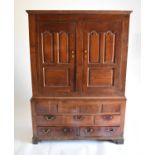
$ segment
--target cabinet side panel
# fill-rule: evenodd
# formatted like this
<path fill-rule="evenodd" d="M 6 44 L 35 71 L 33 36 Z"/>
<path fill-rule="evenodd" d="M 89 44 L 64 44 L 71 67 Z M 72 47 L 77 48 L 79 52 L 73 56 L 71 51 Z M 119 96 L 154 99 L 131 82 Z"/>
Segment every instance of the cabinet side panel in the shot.
<path fill-rule="evenodd" d="M 34 96 L 37 95 L 38 91 L 38 87 L 37 84 L 38 86 L 37 71 L 37 62 L 36 58 L 37 60 L 36 45 L 36 16 L 34 15 L 29 15 L 29 37 L 30 47 L 30 51 L 31 67 L 31 72 L 32 88 L 32 92 Z"/>
<path fill-rule="evenodd" d="M 120 82 L 119 87 L 120 85 L 120 91 L 124 93 L 125 92 L 125 88 L 126 72 L 127 61 L 128 45 L 128 41 L 129 25 L 129 15 L 128 15 L 126 16 L 125 16 L 123 21 L 122 24 L 122 32 L 121 47 L 121 58 L 120 73 Z"/>

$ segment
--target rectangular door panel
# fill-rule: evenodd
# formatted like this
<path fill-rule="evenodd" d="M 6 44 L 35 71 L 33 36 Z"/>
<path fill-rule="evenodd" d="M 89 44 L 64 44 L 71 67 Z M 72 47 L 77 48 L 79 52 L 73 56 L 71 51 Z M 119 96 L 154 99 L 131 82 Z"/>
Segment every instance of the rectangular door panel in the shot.
<path fill-rule="evenodd" d="M 121 53 L 121 41 L 120 43 L 121 35 L 121 29 L 122 25 L 121 21 L 113 21 L 113 20 L 110 22 L 94 22 L 88 21 L 83 23 L 81 27 L 82 34 L 83 50 L 83 92 L 105 92 L 103 91 L 110 92 L 108 93 L 113 92 L 118 89 L 119 75 L 120 71 Z"/>
<path fill-rule="evenodd" d="M 62 93 L 71 92 L 75 90 L 75 37 L 75 27 L 76 29 L 75 23 L 69 22 L 59 22 L 39 21 L 38 26 L 38 39 L 39 43 L 38 52 L 39 74 L 39 90 L 40 94 L 46 95 L 50 95 L 56 93 Z"/>
<path fill-rule="evenodd" d="M 106 87 L 114 85 L 113 84 L 113 69 L 109 69 L 95 68 L 96 69 L 90 68 L 89 71 L 88 75 L 89 81 L 88 86 L 91 87 L 102 87 L 106 86 Z"/>
<path fill-rule="evenodd" d="M 43 73 L 44 77 L 44 86 L 47 87 L 45 86 L 50 87 L 59 87 L 64 86 L 68 87 L 67 86 L 69 87 L 70 83 L 68 82 L 70 82 L 69 75 L 69 71 L 70 73 L 69 69 L 64 68 L 66 69 L 64 69 L 59 67 L 60 68 L 57 68 L 53 67 L 51 68 L 47 67 L 49 68 L 45 68 Z"/>

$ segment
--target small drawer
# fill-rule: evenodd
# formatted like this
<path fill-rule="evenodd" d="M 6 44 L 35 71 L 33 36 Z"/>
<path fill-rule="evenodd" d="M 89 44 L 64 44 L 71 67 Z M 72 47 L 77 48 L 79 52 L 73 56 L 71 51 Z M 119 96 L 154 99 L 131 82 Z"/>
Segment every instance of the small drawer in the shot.
<path fill-rule="evenodd" d="M 64 102 L 59 104 L 58 108 L 58 112 L 61 113 L 76 113 L 77 111 L 77 105 L 73 103 L 68 101 L 68 103 L 64 103 Z"/>
<path fill-rule="evenodd" d="M 76 99 L 74 100 L 62 100 L 58 107 L 58 112 L 63 113 L 92 113 L 90 114 L 94 113 L 98 113 L 101 112 L 101 103 L 102 103 L 101 101 L 91 100 L 84 100 Z"/>
<path fill-rule="evenodd" d="M 97 136 L 101 136 L 106 137 L 116 136 L 118 135 L 119 127 L 81 127 L 80 130 L 80 136 L 86 136 L 84 137 L 95 136 L 93 137 Z"/>
<path fill-rule="evenodd" d="M 95 112 L 95 114 L 100 112 L 101 111 L 101 107 L 100 104 L 81 104 L 83 105 L 79 105 L 79 112 L 82 113 L 89 113 L 94 114 Z"/>
<path fill-rule="evenodd" d="M 36 104 L 36 111 L 37 115 L 47 114 L 56 113 L 57 111 L 58 102 L 56 100 L 52 100 L 46 101 L 42 100 L 44 101 L 38 101 Z"/>
<path fill-rule="evenodd" d="M 89 125 L 93 125 L 93 116 L 81 115 L 68 115 L 64 116 L 60 115 L 44 115 L 42 116 L 37 116 L 37 124 L 41 126 L 45 126 L 60 125 L 85 125 L 85 124 Z"/>
<path fill-rule="evenodd" d="M 120 115 L 96 115 L 95 118 L 95 123 L 96 125 L 109 126 L 119 126 L 120 124 Z"/>
<path fill-rule="evenodd" d="M 102 104 L 102 113 L 120 113 L 121 109 L 121 104 L 119 103 L 114 103 L 116 104 L 112 103 L 106 103 Z"/>

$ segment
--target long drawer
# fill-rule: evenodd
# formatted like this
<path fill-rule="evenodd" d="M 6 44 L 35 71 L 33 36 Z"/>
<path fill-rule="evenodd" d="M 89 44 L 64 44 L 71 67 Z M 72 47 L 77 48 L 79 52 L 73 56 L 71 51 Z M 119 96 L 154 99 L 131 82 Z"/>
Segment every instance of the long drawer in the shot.
<path fill-rule="evenodd" d="M 94 122 L 93 118 L 94 120 L 93 116 L 89 115 L 40 115 L 42 116 L 37 116 L 37 124 L 41 126 L 45 126 L 60 125 L 72 125 L 76 126 L 83 125 L 93 125 L 93 120 Z"/>

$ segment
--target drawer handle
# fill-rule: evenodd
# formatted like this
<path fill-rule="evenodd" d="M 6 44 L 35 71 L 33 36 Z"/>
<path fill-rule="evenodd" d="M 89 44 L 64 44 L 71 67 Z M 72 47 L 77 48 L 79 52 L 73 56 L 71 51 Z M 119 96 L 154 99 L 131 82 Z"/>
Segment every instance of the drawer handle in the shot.
<path fill-rule="evenodd" d="M 106 127 L 105 132 L 114 132 L 114 129 L 112 128 L 107 128 Z"/>
<path fill-rule="evenodd" d="M 86 60 L 87 56 L 87 50 L 84 50 L 84 57 Z"/>
<path fill-rule="evenodd" d="M 86 133 L 90 133 L 94 132 L 94 129 L 92 128 L 88 128 L 84 131 L 86 131 Z"/>
<path fill-rule="evenodd" d="M 110 120 L 114 117 L 111 115 L 106 115 L 102 117 L 107 120 Z"/>
<path fill-rule="evenodd" d="M 56 116 L 54 115 L 46 115 L 44 116 L 46 120 L 52 120 L 56 119 Z"/>
<path fill-rule="evenodd" d="M 78 115 L 72 117 L 74 118 L 74 119 L 78 121 L 82 121 L 84 118 L 84 116 Z"/>
<path fill-rule="evenodd" d="M 72 132 L 72 129 L 66 128 L 64 128 L 63 131 L 64 133 L 71 132 Z"/>
<path fill-rule="evenodd" d="M 72 53 L 72 58 L 76 57 L 75 56 L 75 52 L 74 51 L 70 52 Z"/>
<path fill-rule="evenodd" d="M 50 129 L 45 128 L 43 131 L 44 134 L 46 134 L 50 132 Z"/>
<path fill-rule="evenodd" d="M 87 54 L 87 50 L 84 50 L 84 53 Z"/>

